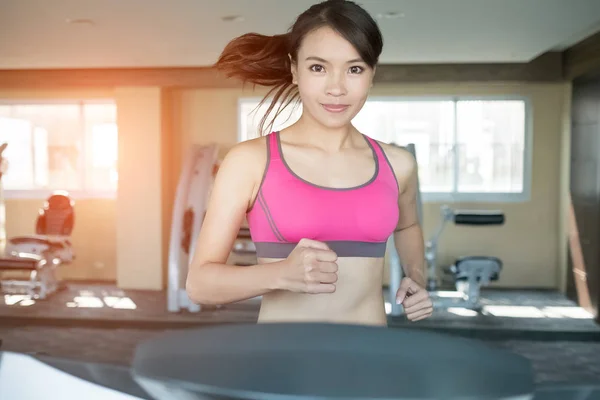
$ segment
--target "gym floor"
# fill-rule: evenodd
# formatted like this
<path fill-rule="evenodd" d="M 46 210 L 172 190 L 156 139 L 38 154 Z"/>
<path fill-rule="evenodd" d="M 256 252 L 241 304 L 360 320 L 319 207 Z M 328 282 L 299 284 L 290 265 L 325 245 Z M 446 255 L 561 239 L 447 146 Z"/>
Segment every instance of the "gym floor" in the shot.
<path fill-rule="evenodd" d="M 45 354 L 57 357 L 93 362 L 128 365 L 131 361 L 135 347 L 140 342 L 177 329 L 192 329 L 214 324 L 231 323 L 255 323 L 260 302 L 252 301 L 193 314 L 187 312 L 171 313 L 166 312 L 166 294 L 161 292 L 125 291 L 104 285 L 69 284 L 66 289 L 43 301 L 34 301 L 22 296 L 5 296 L 0 308 L 0 338 L 3 342 L 1 350 Z M 390 328 L 429 329 L 444 333 L 469 337 L 510 350 L 531 360 L 539 383 L 567 382 L 572 383 L 595 383 L 600 381 L 600 327 L 574 304 L 557 293 L 538 291 L 510 291 L 488 290 L 483 293 L 482 301 L 487 310 L 476 315 L 439 311 L 427 320 L 411 323 L 402 317 L 389 317 Z"/>

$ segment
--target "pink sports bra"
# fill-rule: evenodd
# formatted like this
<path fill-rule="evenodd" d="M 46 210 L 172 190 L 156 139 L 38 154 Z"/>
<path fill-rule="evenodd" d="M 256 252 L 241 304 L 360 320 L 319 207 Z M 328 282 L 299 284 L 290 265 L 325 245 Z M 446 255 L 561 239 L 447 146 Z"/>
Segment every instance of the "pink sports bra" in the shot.
<path fill-rule="evenodd" d="M 267 136 L 267 163 L 256 199 L 247 214 L 247 219 L 251 236 L 256 248 L 257 256 L 261 258 L 286 258 L 302 238 L 325 242 L 340 257 L 384 257 L 387 241 L 397 225 L 399 214 L 398 204 L 399 186 L 391 165 L 381 146 L 375 140 L 363 135 L 372 150 L 376 168 L 374 174 L 368 182 L 351 188 L 332 188 L 320 186 L 309 182 L 296 175 L 288 166 L 283 156 L 279 132 L 273 132 Z"/>

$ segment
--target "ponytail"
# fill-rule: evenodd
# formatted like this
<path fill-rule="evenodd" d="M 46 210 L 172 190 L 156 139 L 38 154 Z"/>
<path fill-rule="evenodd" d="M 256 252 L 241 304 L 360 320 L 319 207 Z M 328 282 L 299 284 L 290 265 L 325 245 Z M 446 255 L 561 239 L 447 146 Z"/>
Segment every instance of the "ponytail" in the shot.
<path fill-rule="evenodd" d="M 228 77 L 238 78 L 244 83 L 249 82 L 254 84 L 271 88 L 259 104 L 258 108 L 274 93 L 273 99 L 266 113 L 259 124 L 259 131 L 261 135 L 271 130 L 278 115 L 293 101 L 299 97 L 298 88 L 292 83 L 291 64 L 289 56 L 290 51 L 289 34 L 267 36 L 255 33 L 248 33 L 234 39 L 228 43 L 214 66 Z M 264 128 L 269 114 L 280 100 L 282 102 L 275 115 L 271 120 L 267 131 Z"/>

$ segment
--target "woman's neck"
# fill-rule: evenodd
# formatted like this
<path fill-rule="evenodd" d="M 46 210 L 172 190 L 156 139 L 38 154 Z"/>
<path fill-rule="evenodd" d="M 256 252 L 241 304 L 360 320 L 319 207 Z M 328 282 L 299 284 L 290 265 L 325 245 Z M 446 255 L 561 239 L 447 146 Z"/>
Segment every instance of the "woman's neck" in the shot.
<path fill-rule="evenodd" d="M 324 126 L 313 118 L 308 113 L 304 112 L 298 121 L 290 127 L 290 133 L 305 144 L 319 148 L 324 151 L 334 153 L 351 146 L 353 136 L 359 133 L 352 124 L 348 124 L 342 127 L 336 128 L 329 128 Z"/>

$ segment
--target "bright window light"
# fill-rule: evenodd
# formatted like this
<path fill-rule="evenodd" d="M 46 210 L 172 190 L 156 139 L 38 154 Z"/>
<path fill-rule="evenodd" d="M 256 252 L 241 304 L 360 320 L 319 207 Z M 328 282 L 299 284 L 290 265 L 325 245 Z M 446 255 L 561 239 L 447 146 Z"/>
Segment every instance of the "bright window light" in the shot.
<path fill-rule="evenodd" d="M 461 307 L 451 307 L 446 310 L 450 313 L 460 316 L 469 317 L 474 317 L 478 315 L 477 311 Z"/>

